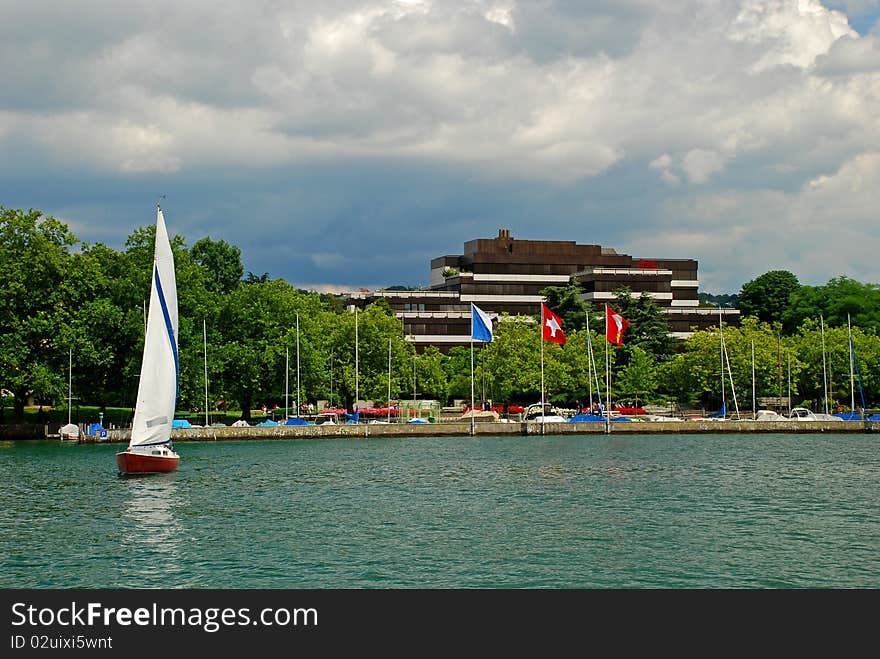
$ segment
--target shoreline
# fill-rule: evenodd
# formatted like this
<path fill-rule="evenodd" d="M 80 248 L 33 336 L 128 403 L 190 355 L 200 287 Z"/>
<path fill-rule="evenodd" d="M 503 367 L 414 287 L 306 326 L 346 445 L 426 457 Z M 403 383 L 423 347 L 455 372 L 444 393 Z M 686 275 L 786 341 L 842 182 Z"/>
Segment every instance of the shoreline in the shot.
<path fill-rule="evenodd" d="M 411 438 L 445 436 L 471 437 L 471 424 L 464 423 L 403 424 L 373 424 L 301 426 L 199 427 L 173 429 L 172 437 L 173 442 L 203 441 L 280 440 L 326 438 Z M 817 433 L 844 434 L 880 432 L 880 422 L 864 421 L 740 421 L 631 422 L 611 422 L 609 434 L 639 435 L 644 434 L 790 434 Z M 475 424 L 473 435 L 479 436 L 605 435 L 606 425 L 600 422 L 563 423 L 545 423 L 523 422 L 509 423 L 484 422 Z M 131 429 L 108 430 L 106 439 L 87 435 L 79 443 L 128 443 Z"/>

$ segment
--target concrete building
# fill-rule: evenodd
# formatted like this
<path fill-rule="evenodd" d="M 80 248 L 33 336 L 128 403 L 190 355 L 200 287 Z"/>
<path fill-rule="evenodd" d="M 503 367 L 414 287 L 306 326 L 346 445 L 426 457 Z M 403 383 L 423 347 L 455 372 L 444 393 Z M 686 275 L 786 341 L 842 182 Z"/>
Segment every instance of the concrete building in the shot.
<path fill-rule="evenodd" d="M 635 258 L 598 245 L 583 245 L 570 241 L 539 241 L 514 239 L 508 230 L 502 228 L 496 238 L 472 240 L 464 243 L 463 254 L 437 257 L 431 260 L 430 288 L 416 291 L 381 291 L 349 294 L 347 305 L 365 307 L 377 298 L 385 298 L 403 322 L 405 332 L 417 346 L 435 345 L 445 352 L 453 345 L 470 345 L 470 306 L 472 302 L 488 313 L 536 315 L 543 300 L 540 291 L 549 286 L 565 286 L 574 281 L 581 288 L 583 299 L 598 308 L 614 298 L 614 290 L 627 286 L 635 297 L 646 292 L 654 298 L 667 317 L 672 335 L 683 339 L 696 329 L 717 325 L 719 317 L 718 308 L 699 308 L 697 261 L 692 259 L 653 259 Z M 722 309 L 724 323 L 739 324 L 739 310 Z"/>

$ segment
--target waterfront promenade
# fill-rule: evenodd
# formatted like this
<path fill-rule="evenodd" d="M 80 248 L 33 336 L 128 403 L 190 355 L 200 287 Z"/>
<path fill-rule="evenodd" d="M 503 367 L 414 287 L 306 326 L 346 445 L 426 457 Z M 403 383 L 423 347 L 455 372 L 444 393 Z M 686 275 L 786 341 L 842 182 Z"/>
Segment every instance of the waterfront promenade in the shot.
<path fill-rule="evenodd" d="M 198 427 L 173 429 L 172 436 L 174 442 L 201 441 L 279 440 L 325 438 L 362 438 L 471 436 L 472 428 L 469 422 L 422 424 L 373 424 L 298 426 Z M 880 422 L 862 421 L 849 422 L 819 421 L 771 421 L 733 420 L 722 421 L 691 420 L 679 422 L 611 422 L 610 433 L 631 435 L 648 434 L 675 434 L 808 433 L 871 433 L 880 431 Z M 481 436 L 585 435 L 606 434 L 606 424 L 597 422 L 579 423 L 558 423 L 512 422 L 508 423 L 481 422 L 474 425 L 473 434 Z M 108 430 L 106 438 L 85 437 L 86 442 L 128 443 L 130 429 Z"/>

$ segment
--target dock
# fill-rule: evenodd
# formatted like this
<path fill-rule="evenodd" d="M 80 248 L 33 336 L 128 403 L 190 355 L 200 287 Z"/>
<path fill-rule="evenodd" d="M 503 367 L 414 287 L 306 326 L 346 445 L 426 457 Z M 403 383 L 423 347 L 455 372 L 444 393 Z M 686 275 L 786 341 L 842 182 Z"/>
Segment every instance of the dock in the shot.
<path fill-rule="evenodd" d="M 203 427 L 177 428 L 172 431 L 172 440 L 176 442 L 199 441 L 285 440 L 327 438 L 407 438 L 457 436 L 465 437 L 473 435 L 471 424 L 467 422 L 458 423 L 322 425 L 310 426 L 291 425 L 234 427 Z M 611 422 L 609 430 L 610 434 L 634 435 L 649 434 L 809 434 L 820 433 L 837 434 L 870 433 L 880 431 L 880 422 L 864 421 L 758 421 L 747 420 L 700 421 L 628 422 Z M 606 424 L 599 422 L 569 423 L 501 422 L 482 422 L 474 424 L 473 436 L 600 435 L 606 434 Z M 130 429 L 107 430 L 107 438 L 87 436 L 82 441 L 86 443 L 129 443 Z"/>

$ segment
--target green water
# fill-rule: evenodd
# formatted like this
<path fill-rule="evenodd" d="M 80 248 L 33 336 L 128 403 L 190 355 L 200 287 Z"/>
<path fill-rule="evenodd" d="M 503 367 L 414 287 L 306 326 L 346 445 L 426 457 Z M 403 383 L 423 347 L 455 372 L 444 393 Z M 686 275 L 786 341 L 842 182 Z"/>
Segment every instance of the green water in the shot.
<path fill-rule="evenodd" d="M 176 473 L 136 478 L 117 477 L 114 455 L 119 445 L 71 445 L 50 441 L 0 442 L 0 475 L 4 504 L 0 509 L 0 588 L 124 587 L 234 588 L 880 588 L 880 438 L 876 435 L 769 435 L 763 434 L 318 440 L 178 443 L 181 463 Z"/>

